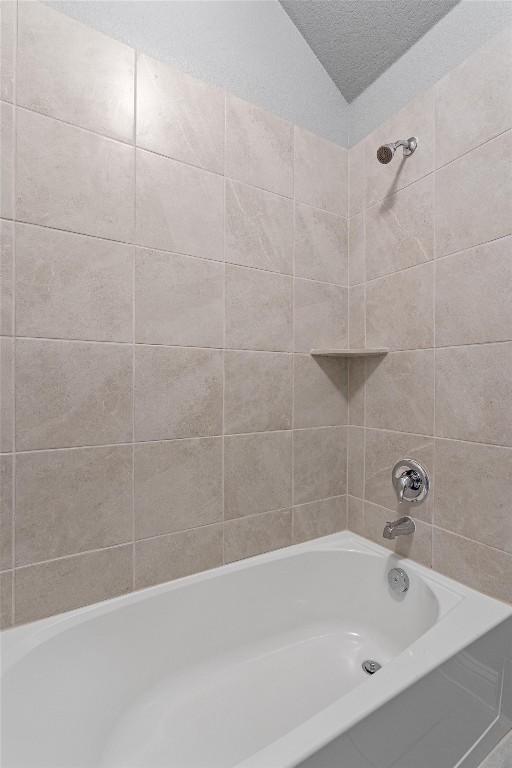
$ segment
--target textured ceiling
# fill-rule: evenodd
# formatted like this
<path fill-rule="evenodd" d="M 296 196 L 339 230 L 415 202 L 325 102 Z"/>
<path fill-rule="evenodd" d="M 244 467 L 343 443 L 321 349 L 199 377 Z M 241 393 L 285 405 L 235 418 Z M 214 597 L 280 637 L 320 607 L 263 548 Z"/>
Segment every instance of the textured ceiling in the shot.
<path fill-rule="evenodd" d="M 362 92 L 395 61 L 444 16 L 460 0 L 280 0 L 282 6 L 308 43 L 347 101 L 351 101 Z"/>

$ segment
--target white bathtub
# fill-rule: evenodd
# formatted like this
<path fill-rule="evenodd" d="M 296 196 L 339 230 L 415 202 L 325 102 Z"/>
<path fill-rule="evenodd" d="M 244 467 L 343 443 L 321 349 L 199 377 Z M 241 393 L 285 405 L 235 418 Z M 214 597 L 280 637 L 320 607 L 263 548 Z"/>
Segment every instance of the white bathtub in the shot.
<path fill-rule="evenodd" d="M 481 595 L 346 531 L 342 533 L 172 582 L 2 633 L 2 768 L 282 768 L 299 765 L 330 768 L 451 768 L 455 765 L 473 765 L 510 725 L 509 689 L 512 685 L 512 608 Z M 397 564 L 410 576 L 410 590 L 399 597 L 389 590 L 386 573 Z M 377 659 L 383 668 L 370 678 L 360 667 L 364 659 Z M 455 722 L 459 710 L 463 724 Z"/>

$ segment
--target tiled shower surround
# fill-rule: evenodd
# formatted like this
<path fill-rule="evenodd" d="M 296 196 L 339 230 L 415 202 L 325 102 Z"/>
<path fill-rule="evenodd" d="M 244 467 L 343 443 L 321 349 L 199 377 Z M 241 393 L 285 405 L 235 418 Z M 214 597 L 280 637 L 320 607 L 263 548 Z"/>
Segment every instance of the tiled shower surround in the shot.
<path fill-rule="evenodd" d="M 509 501 L 512 476 L 512 222 L 510 57 L 505 36 L 464 64 L 350 152 L 218 89 L 188 77 L 39 3 L 2 3 L 2 216 L 1 586 L 3 626 L 31 620 L 343 528 L 349 527 L 381 542 L 383 521 L 397 514 L 389 473 L 394 460 L 408 454 L 425 462 L 434 476 L 432 498 L 417 510 L 417 532 L 407 554 L 484 591 L 512 602 L 512 518 Z M 397 351 L 367 364 L 310 357 L 311 347 L 349 345 L 387 346 Z M 412 159 L 381 167 L 374 158 L 377 144 L 417 133 L 420 147 Z"/>
<path fill-rule="evenodd" d="M 3 165 L 2 226 L 3 259 L 2 350 L 2 623 L 24 622 L 346 527 L 347 366 L 343 361 L 316 362 L 308 355 L 312 344 L 347 343 L 348 271 L 347 151 L 215 88 L 182 74 L 43 5 L 31 2 L 18 5 L 17 65 L 2 68 Z M 15 420 L 10 397 L 15 344 Z M 15 23 L 15 5 L 3 6 L 4 21 Z"/>
<path fill-rule="evenodd" d="M 468 585 L 512 603 L 512 265 L 512 32 L 507 30 L 349 151 L 350 345 L 392 349 L 385 359 L 351 362 L 348 441 L 348 527 L 384 545 L 382 530 L 385 521 L 409 513 L 417 520 L 415 537 L 387 545 Z M 390 480 L 393 463 L 406 455 L 418 459 L 429 468 L 433 480 L 431 494 L 424 506 L 398 505 Z M 419 149 L 409 160 L 397 157 L 386 167 L 376 163 L 375 150 L 381 143 L 417 134 Z"/>

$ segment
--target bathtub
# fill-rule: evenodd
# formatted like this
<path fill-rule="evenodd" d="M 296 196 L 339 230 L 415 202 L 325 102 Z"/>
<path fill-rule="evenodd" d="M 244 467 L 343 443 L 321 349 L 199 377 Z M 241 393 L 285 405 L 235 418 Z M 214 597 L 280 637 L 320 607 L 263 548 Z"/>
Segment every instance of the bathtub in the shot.
<path fill-rule="evenodd" d="M 309 768 L 441 768 L 475 766 L 512 724 L 512 609 L 347 531 L 164 584 L 2 633 L 2 768 L 289 768 L 300 765 Z M 387 572 L 399 565 L 411 579 L 409 591 L 397 595 L 388 587 Z M 383 667 L 371 677 L 360 666 L 367 658 L 378 661 Z"/>

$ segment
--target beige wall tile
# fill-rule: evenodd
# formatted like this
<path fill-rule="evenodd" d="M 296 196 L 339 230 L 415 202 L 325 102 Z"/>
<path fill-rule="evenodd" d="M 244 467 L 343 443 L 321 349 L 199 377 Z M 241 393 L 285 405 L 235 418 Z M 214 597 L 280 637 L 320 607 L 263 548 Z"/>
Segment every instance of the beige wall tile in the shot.
<path fill-rule="evenodd" d="M 223 513 L 222 498 L 222 438 L 185 439 L 158 443 L 136 444 L 134 456 L 135 534 L 137 539 L 193 528 L 222 520 Z"/>
<path fill-rule="evenodd" d="M 135 437 L 137 441 L 218 435 L 222 433 L 222 351 L 187 348 L 174 348 L 137 346 L 135 356 Z"/>
<path fill-rule="evenodd" d="M 428 350 L 393 352 L 383 358 L 367 361 L 366 402 L 366 425 L 370 427 L 388 429 L 429 435 L 433 434 L 434 412 L 434 353 Z"/>
<path fill-rule="evenodd" d="M 348 365 L 344 359 L 312 357 L 308 355 L 294 355 L 294 428 L 341 425 L 347 423 L 348 415 Z"/>
<path fill-rule="evenodd" d="M 132 587 L 132 544 L 76 555 L 44 563 L 17 569 L 15 573 L 15 601 L 16 623 L 24 623 L 120 595 L 129 592 Z"/>
<path fill-rule="evenodd" d="M 512 154 L 512 132 L 509 132 L 478 148 L 438 171 L 436 175 L 436 224 L 437 252 L 440 256 L 510 234 L 512 230 L 512 176 L 510 166 L 510 158 Z"/>
<path fill-rule="evenodd" d="M 6 570 L 13 567 L 12 547 L 13 541 L 13 456 L 9 455 L 0 455 L 0 571 Z"/>
<path fill-rule="evenodd" d="M 351 286 L 357 284 L 362 283 L 366 280 L 365 245 L 365 214 L 361 213 L 352 217 L 348 222 L 349 232 L 348 244 L 349 252 L 349 283 Z"/>
<path fill-rule="evenodd" d="M 443 437 L 457 438 L 465 440 L 506 445 L 512 445 L 512 390 L 510 384 L 512 376 L 512 343 L 469 346 L 436 350 L 436 435 Z"/>
<path fill-rule="evenodd" d="M 14 101 L 14 90 L 16 57 L 17 4 L 16 0 L 4 0 L 0 4 L 0 99 L 10 102 Z"/>
<path fill-rule="evenodd" d="M 12 571 L 7 571 L 0 574 L 0 630 L 11 626 L 13 621 L 13 606 L 12 595 L 13 573 Z"/>
<path fill-rule="evenodd" d="M 14 108 L 9 104 L 4 102 L 0 102 L 0 158 L 2 170 L 0 178 L 0 216 L 11 220 L 14 216 L 14 172 L 15 164 L 14 149 L 15 145 L 14 126 Z"/>
<path fill-rule="evenodd" d="M 434 93 L 432 89 L 414 98 L 409 104 L 375 130 L 366 140 L 366 204 L 370 205 L 401 188 L 421 178 L 434 169 Z M 381 165 L 376 158 L 376 152 L 379 146 L 394 140 L 398 137 L 408 138 L 416 135 L 418 139 L 418 148 L 412 156 L 404 159 L 401 148 L 397 150 L 396 156 L 389 165 Z"/>
<path fill-rule="evenodd" d="M 473 588 L 483 592 L 501 600 L 512 602 L 512 555 L 486 546 L 440 529 L 433 528 L 433 565 L 434 569 Z"/>
<path fill-rule="evenodd" d="M 349 362 L 349 371 L 348 375 L 349 385 L 349 424 L 356 425 L 364 425 L 365 421 L 365 401 L 366 379 L 366 361 L 363 357 L 359 359 L 351 359 Z"/>
<path fill-rule="evenodd" d="M 512 133 L 504 122 L 509 103 L 505 37 L 467 62 L 349 151 L 229 95 L 224 159 L 225 93 L 141 54 L 138 69 L 138 150 L 133 149 L 134 51 L 37 3 L 21 4 L 19 100 L 18 132 L 18 218 L 28 223 L 17 225 L 17 330 L 20 336 L 78 339 L 82 341 L 18 340 L 18 395 L 18 474 L 16 620 L 23 622 L 131 590 L 142 587 L 290 544 L 350 528 L 398 553 L 431 566 L 433 498 L 413 511 L 418 524 L 414 537 L 388 543 L 381 537 L 385 521 L 404 513 L 395 498 L 389 474 L 396 459 L 411 454 L 432 471 L 434 404 L 433 274 L 437 269 L 437 345 L 474 344 L 461 349 L 437 349 L 437 432 L 443 436 L 511 445 L 509 351 L 509 339 L 508 293 L 512 188 L 507 159 Z M 437 467 L 452 467 L 457 481 L 440 478 L 436 494 L 437 562 L 474 586 L 511 601 L 512 538 L 503 501 L 511 448 L 438 440 Z M 2 486 L 0 571 L 4 623 L 11 623 L 12 514 L 11 455 L 1 456 Z M 1 333 L 13 334 L 12 224 L 3 222 Z M 406 350 L 366 362 L 310 358 L 311 347 L 366 345 Z M 3 339 L 2 450 L 12 451 L 11 340 Z M 378 144 L 417 133 L 420 145 L 413 157 L 383 167 L 374 158 Z M 434 94 L 437 100 L 437 163 L 454 162 L 437 172 L 437 256 L 472 248 L 434 263 Z M 1 216 L 12 217 L 13 164 L 3 162 Z M 11 106 L 3 103 L 3 143 L 9 162 L 13 152 Z M 47 451 L 41 449 L 133 441 L 133 404 L 137 440 L 163 442 Z M 0 98 L 12 99 L 14 69 L 3 66 Z M 135 306 L 135 394 L 131 344 L 97 344 L 132 341 Z M 134 155 L 137 160 L 137 234 L 135 230 Z M 1 38 L 13 40 L 14 14 Z M 486 507 L 490 525 L 481 531 L 482 508 Z M 12 63 L 14 44 L 3 48 Z M 132 468 L 136 507 L 132 513 Z"/>
<path fill-rule="evenodd" d="M 329 141 L 301 128 L 295 127 L 294 165 L 295 196 L 298 201 L 344 216 L 348 216 L 348 155 L 347 150 Z"/>
<path fill-rule="evenodd" d="M 274 432 L 226 437 L 224 441 L 224 498 L 225 519 L 231 519 L 282 508 L 290 507 L 292 499 L 292 438 L 291 431 L 285 432 Z"/>
<path fill-rule="evenodd" d="M 22 221 L 123 241 L 133 240 L 134 218 L 134 166 L 133 149 L 127 145 L 111 140 L 22 109 L 17 109 L 17 193 L 16 210 L 17 218 Z"/>
<path fill-rule="evenodd" d="M 365 170 L 365 143 L 364 140 L 349 149 L 348 154 L 349 190 L 349 216 L 351 217 L 364 210 L 365 206 L 366 181 Z"/>
<path fill-rule="evenodd" d="M 294 279 L 294 316 L 295 352 L 309 352 L 314 348 L 328 347 L 343 348 L 347 346 L 348 340 L 347 325 L 348 303 L 348 289 L 339 286 L 299 279 Z"/>
<path fill-rule="evenodd" d="M 366 347 L 366 290 L 364 285 L 356 285 L 349 288 L 348 296 L 349 300 L 349 315 L 348 319 L 349 335 L 349 348 L 362 348 Z"/>
<path fill-rule="evenodd" d="M 492 38 L 490 42 L 472 55 L 440 81 L 435 88 L 436 100 L 436 161 L 438 167 L 448 162 L 512 127 L 512 31 L 508 29 Z"/>
<path fill-rule="evenodd" d="M 292 347 L 292 277 L 241 267 L 226 265 L 226 347 L 237 349 L 249 349 L 275 351 L 290 351 Z"/>
<path fill-rule="evenodd" d="M 224 434 L 230 434 L 274 430 L 284 430 L 291 428 L 292 406 L 292 355 L 262 352 L 225 352 Z"/>
<path fill-rule="evenodd" d="M 512 481 L 512 453 L 511 449 L 445 440 L 436 440 L 436 464 L 439 469 L 435 491 L 435 524 L 443 528 L 489 545 L 512 553 L 512 517 L 510 513 L 509 488 Z"/>
<path fill-rule="evenodd" d="M 19 336 L 115 341 L 132 341 L 133 247 L 122 244 L 19 223 L 16 227 L 16 328 Z"/>
<path fill-rule="evenodd" d="M 137 146 L 219 173 L 223 173 L 224 163 L 225 94 L 223 90 L 189 76 L 164 63 L 139 53 L 137 64 Z"/>
<path fill-rule="evenodd" d="M 13 269 L 14 263 L 14 226 L 12 222 L 4 220 L 0 220 L 0 335 L 11 335 L 14 330 L 13 318 L 14 298 L 14 273 Z"/>
<path fill-rule="evenodd" d="M 412 559 L 428 567 L 432 567 L 432 526 L 415 519 L 416 530 L 411 536 L 403 536 L 393 540 L 384 539 L 382 534 L 386 522 L 392 517 L 389 510 L 366 501 L 364 507 L 364 526 L 365 536 L 370 539 L 403 557 Z"/>
<path fill-rule="evenodd" d="M 309 503 L 293 508 L 293 542 L 298 543 L 324 536 L 346 529 L 347 525 L 347 505 L 345 496 L 338 497 Z"/>
<path fill-rule="evenodd" d="M 512 340 L 512 303 L 510 299 L 512 292 L 512 238 L 508 237 L 470 250 L 459 254 L 454 254 L 437 262 L 436 269 L 436 345 L 441 346 Z"/>
<path fill-rule="evenodd" d="M 14 382 L 13 378 L 14 356 L 14 343 L 12 339 L 8 338 L 0 338 L 0 452 L 9 452 L 13 450 L 14 405 Z"/>
<path fill-rule="evenodd" d="M 366 212 L 366 270 L 368 280 L 431 260 L 434 256 L 434 177 L 432 175 L 415 183 L 369 208 Z"/>
<path fill-rule="evenodd" d="M 16 513 L 15 518 L 16 566 L 25 565 L 131 541 L 133 517 L 132 506 L 132 450 L 130 446 L 117 446 L 18 454 L 16 461 Z"/>
<path fill-rule="evenodd" d="M 137 241 L 140 245 L 206 258 L 223 260 L 224 197 L 223 180 L 221 176 L 137 149 L 137 201 L 136 205 Z"/>
<path fill-rule="evenodd" d="M 363 428 L 351 426 L 347 428 L 347 492 L 355 497 L 363 498 L 364 494 L 365 456 L 364 446 L 365 440 L 365 433 Z"/>
<path fill-rule="evenodd" d="M 422 436 L 386 431 L 366 429 L 365 458 L 365 496 L 367 500 L 393 511 L 396 517 L 410 515 L 425 522 L 431 522 L 433 501 L 434 443 L 433 439 Z M 423 503 L 411 505 L 399 502 L 391 478 L 393 466 L 398 461 L 407 457 L 412 458 L 420 462 L 427 469 L 431 483 L 430 495 Z"/>
<path fill-rule="evenodd" d="M 326 427 L 315 429 L 294 430 L 294 503 L 298 504 L 344 494 L 346 490 L 346 480 L 347 436 L 345 427 Z"/>
<path fill-rule="evenodd" d="M 285 197 L 227 179 L 226 184 L 226 261 L 245 266 L 263 269 L 289 274 L 293 272 L 293 202 Z"/>
<path fill-rule="evenodd" d="M 434 296 L 433 292 L 434 272 L 433 262 L 366 283 L 366 342 L 369 347 L 384 347 L 394 349 L 413 349 L 434 347 Z"/>
<path fill-rule="evenodd" d="M 100 133 L 131 142 L 134 128 L 134 49 L 38 2 L 19 2 L 17 77 L 17 104 Z"/>
<path fill-rule="evenodd" d="M 210 347 L 222 347 L 224 330 L 224 265 L 191 257 L 137 248 L 135 255 L 135 340 L 142 343 Z"/>
<path fill-rule="evenodd" d="M 364 503 L 362 499 L 351 496 L 347 496 L 347 524 L 349 530 L 361 536 L 365 536 L 364 519 Z"/>
<path fill-rule="evenodd" d="M 18 340 L 16 348 L 16 448 L 22 450 L 126 442 L 132 438 L 132 350 L 128 345 L 36 340 Z"/>
<path fill-rule="evenodd" d="M 218 524 L 187 531 L 136 542 L 135 547 L 135 588 L 139 589 L 185 576 L 222 565 L 223 538 L 222 525 Z"/>
<path fill-rule="evenodd" d="M 295 275 L 317 280 L 344 285 L 348 285 L 348 220 L 310 206 L 297 204 L 295 210 Z"/>
<path fill-rule="evenodd" d="M 278 117 L 248 102 L 242 100 L 232 95 L 227 96 L 226 131 L 226 150 L 225 171 L 227 176 L 288 197 L 292 196 L 292 125 Z"/>
<path fill-rule="evenodd" d="M 226 563 L 232 562 L 290 545 L 292 541 L 291 521 L 292 517 L 291 511 L 285 510 L 260 514 L 229 521 L 224 524 L 224 559 Z"/>

